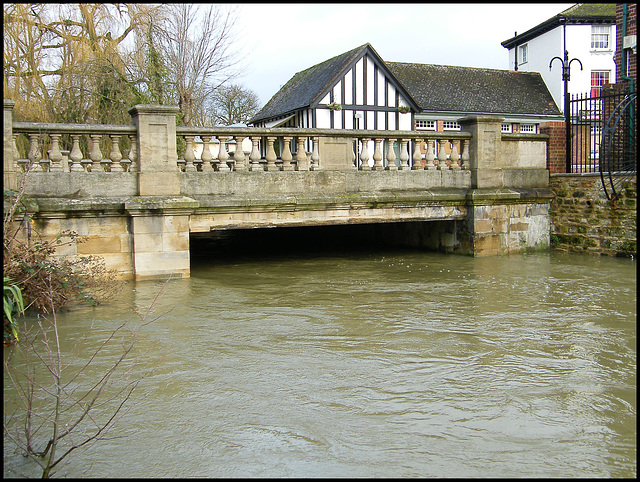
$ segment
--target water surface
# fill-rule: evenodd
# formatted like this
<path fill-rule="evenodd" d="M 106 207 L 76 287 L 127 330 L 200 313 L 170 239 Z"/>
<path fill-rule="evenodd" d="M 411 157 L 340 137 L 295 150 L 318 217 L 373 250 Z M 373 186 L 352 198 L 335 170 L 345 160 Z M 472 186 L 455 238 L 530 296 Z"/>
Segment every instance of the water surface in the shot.
<path fill-rule="evenodd" d="M 382 253 L 231 260 L 224 263 L 200 260 L 188 280 L 172 280 L 152 311 L 159 319 L 143 329 L 146 336 L 138 348 L 151 350 L 138 370 L 150 367 L 164 354 L 161 364 L 139 385 L 134 408 L 109 433 L 108 437 L 81 454 L 71 456 L 59 475 L 106 477 L 636 477 L 636 263 L 632 260 L 560 254 L 543 254 L 477 258 L 428 253 L 391 251 Z M 99 328 L 115 327 L 120 320 L 135 319 L 125 304 L 145 311 L 162 288 L 163 282 L 149 281 L 128 284 L 120 302 L 94 308 L 78 307 L 60 316 L 61 333 L 70 344 L 93 319 Z M 31 464 L 9 452 L 5 441 L 5 475 L 33 475 Z M 5 380 L 5 400 L 13 395 Z"/>

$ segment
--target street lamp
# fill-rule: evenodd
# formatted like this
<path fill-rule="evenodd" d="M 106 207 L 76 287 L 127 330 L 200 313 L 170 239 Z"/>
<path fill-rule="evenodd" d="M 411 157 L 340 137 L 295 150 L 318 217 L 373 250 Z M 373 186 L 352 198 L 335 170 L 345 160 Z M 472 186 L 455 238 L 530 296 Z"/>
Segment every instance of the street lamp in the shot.
<path fill-rule="evenodd" d="M 565 154 L 566 172 L 571 173 L 571 159 L 572 155 L 571 144 L 570 106 L 570 99 L 568 91 L 568 83 L 570 79 L 570 65 L 575 59 L 580 65 L 580 69 L 583 70 L 582 62 L 576 58 L 569 60 L 569 55 L 566 46 L 566 18 L 562 17 L 558 20 L 563 26 L 564 59 L 557 56 L 551 59 L 549 66 L 550 71 L 551 70 L 553 61 L 559 59 L 562 65 L 562 79 L 564 83 L 564 111 L 565 119 L 566 141 L 566 150 Z"/>

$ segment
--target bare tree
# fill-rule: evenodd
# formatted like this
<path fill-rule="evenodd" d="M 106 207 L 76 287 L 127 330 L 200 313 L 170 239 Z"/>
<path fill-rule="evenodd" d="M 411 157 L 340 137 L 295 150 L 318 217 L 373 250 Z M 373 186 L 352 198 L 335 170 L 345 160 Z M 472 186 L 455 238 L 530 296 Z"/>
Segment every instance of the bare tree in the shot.
<path fill-rule="evenodd" d="M 238 67 L 240 60 L 236 53 L 232 50 L 234 37 L 236 10 L 218 5 L 210 5 L 202 12 L 200 5 L 188 4 L 170 5 L 171 12 L 170 19 L 165 31 L 163 46 L 168 69 L 182 117 L 184 125 L 204 125 L 206 121 L 205 106 L 208 97 L 222 85 L 239 75 Z"/>
<path fill-rule="evenodd" d="M 35 330 L 28 331 L 26 325 L 20 348 L 12 347 L 4 360 L 5 376 L 13 390 L 10 396 L 5 392 L 3 428 L 5 440 L 10 440 L 19 452 L 28 457 L 40 467 L 43 479 L 50 477 L 72 453 L 96 443 L 133 407 L 132 394 L 145 375 L 134 371 L 139 365 L 134 357 L 134 349 L 140 337 L 140 329 L 155 320 L 147 320 L 162 290 L 145 313 L 140 315 L 141 323 L 133 331 L 124 324 L 109 332 L 94 347 L 89 344 L 89 329 L 70 352 L 62 349 L 54 303 L 51 300 L 51 311 L 49 317 L 40 317 Z M 105 372 L 95 374 L 92 365 L 100 357 L 112 357 Z M 14 354 L 22 354 L 24 360 L 13 360 Z M 113 351 L 119 344 L 120 348 L 114 357 Z"/>
<path fill-rule="evenodd" d="M 102 117 L 124 110 L 122 116 L 126 116 L 126 96 L 128 92 L 125 65 L 121 55 L 122 45 L 132 32 L 138 20 L 140 9 L 122 4 L 6 4 L 4 8 L 4 95 L 16 102 L 15 113 L 26 120 L 76 122 L 103 121 Z"/>
<path fill-rule="evenodd" d="M 255 92 L 240 85 L 236 84 L 220 86 L 211 96 L 211 108 L 214 124 L 227 126 L 238 123 L 246 124 L 259 110 L 259 97 Z"/>

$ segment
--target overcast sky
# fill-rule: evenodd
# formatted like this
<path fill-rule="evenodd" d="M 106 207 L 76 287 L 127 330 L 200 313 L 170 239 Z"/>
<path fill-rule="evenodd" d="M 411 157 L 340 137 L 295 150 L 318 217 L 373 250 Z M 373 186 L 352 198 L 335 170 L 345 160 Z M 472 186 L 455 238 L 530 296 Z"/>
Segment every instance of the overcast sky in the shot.
<path fill-rule="evenodd" d="M 513 37 L 515 32 L 522 33 L 575 4 L 490 4 L 359 4 L 238 4 L 238 32 L 237 39 L 244 52 L 246 72 L 239 82 L 259 95 L 262 106 L 296 73 L 368 42 L 385 61 L 408 62 L 502 69 L 509 69 L 507 49 L 501 46 L 501 42 Z"/>

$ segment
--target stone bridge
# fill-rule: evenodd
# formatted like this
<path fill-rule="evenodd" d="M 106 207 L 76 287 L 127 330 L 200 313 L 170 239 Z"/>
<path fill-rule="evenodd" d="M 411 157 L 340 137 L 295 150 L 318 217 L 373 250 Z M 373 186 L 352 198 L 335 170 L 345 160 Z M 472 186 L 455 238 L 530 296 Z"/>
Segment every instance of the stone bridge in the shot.
<path fill-rule="evenodd" d="M 190 234 L 232 229 L 365 223 L 395 223 L 420 221 L 420 232 L 399 231 L 398 236 L 406 236 L 407 243 L 427 249 L 478 256 L 497 255 L 549 248 L 549 177 L 546 160 L 546 134 L 501 134 L 502 118 L 470 116 L 460 121 L 460 132 L 339 130 L 278 128 L 176 127 L 176 106 L 137 105 L 130 110 L 132 125 L 92 125 L 13 122 L 13 101 L 4 100 L 4 186 L 17 192 L 23 185 L 33 229 L 47 238 L 65 231 L 75 231 L 84 241 L 58 254 L 62 256 L 99 255 L 123 277 L 139 279 L 160 278 L 170 275 L 190 276 Z M 22 222 L 23 235 L 32 227 Z"/>

